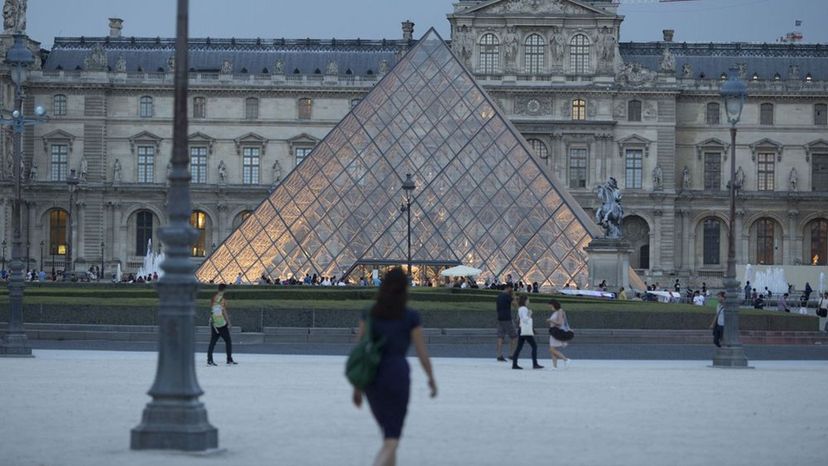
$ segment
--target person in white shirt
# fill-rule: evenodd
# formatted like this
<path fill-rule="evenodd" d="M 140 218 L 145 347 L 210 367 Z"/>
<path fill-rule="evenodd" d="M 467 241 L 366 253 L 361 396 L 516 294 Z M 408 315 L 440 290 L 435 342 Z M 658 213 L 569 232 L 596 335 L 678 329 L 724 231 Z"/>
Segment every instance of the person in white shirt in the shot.
<path fill-rule="evenodd" d="M 705 302 L 705 298 L 701 295 L 699 291 L 695 291 L 693 299 L 693 304 L 697 306 L 704 306 Z"/>
<path fill-rule="evenodd" d="M 726 295 L 724 291 L 720 291 L 717 295 L 719 301 L 717 307 L 717 313 L 710 325 L 710 327 L 713 331 L 714 344 L 718 347 L 721 347 L 721 341 L 723 337 L 724 325 L 725 325 L 724 306 Z"/>
<path fill-rule="evenodd" d="M 518 312 L 520 323 L 520 334 L 518 343 L 515 351 L 512 357 L 512 369 L 523 369 L 518 364 L 519 355 L 525 342 L 528 342 L 532 350 L 533 369 L 542 369 L 544 366 L 539 365 L 537 359 L 537 345 L 533 333 L 533 325 L 532 312 L 527 306 L 529 301 L 527 295 L 521 295 L 518 300 L 519 307 Z"/>

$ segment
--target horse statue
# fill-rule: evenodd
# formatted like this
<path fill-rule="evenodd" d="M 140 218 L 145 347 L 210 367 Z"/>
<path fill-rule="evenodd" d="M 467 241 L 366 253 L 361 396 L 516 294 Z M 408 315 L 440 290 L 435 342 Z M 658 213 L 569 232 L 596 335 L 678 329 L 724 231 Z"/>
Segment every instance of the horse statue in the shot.
<path fill-rule="evenodd" d="M 602 205 L 598 209 L 595 214 L 596 223 L 604 228 L 606 237 L 613 239 L 618 239 L 622 238 L 621 222 L 624 214 L 621 202 L 622 195 L 614 177 L 610 177 L 607 182 L 597 187 L 597 193 Z"/>

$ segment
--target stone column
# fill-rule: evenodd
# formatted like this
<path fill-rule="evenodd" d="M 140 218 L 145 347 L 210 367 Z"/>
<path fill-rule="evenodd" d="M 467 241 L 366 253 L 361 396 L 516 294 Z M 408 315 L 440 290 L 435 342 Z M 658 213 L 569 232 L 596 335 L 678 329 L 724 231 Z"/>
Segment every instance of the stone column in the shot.
<path fill-rule="evenodd" d="M 691 252 L 690 244 L 689 209 L 681 208 L 676 211 L 681 218 L 681 247 L 679 248 L 680 256 L 680 270 L 685 273 L 689 272 L 690 266 L 690 250 Z"/>
<path fill-rule="evenodd" d="M 651 233 L 650 250 L 650 269 L 656 271 L 661 270 L 661 249 L 659 246 L 662 240 L 661 223 L 663 219 L 663 211 L 659 209 L 653 211 L 653 223 L 654 227 Z"/>
<path fill-rule="evenodd" d="M 112 203 L 113 229 L 113 244 L 117 245 L 113 251 L 113 259 L 117 259 L 121 261 L 122 267 L 122 272 L 126 273 L 129 258 L 128 247 L 129 242 L 127 237 L 128 227 L 125 223 L 123 211 L 123 204 L 117 201 Z"/>
<path fill-rule="evenodd" d="M 83 259 L 85 264 L 87 260 L 87 254 L 85 242 L 85 234 L 83 226 L 84 222 L 86 203 L 81 201 L 76 202 L 75 212 L 72 213 L 76 216 L 73 231 L 73 235 L 76 239 L 73 245 L 73 263 L 79 259 Z M 88 264 L 87 264 L 83 270 L 84 272 L 88 268 Z"/>
<path fill-rule="evenodd" d="M 736 212 L 734 231 L 734 237 L 737 243 L 735 253 L 736 264 L 746 264 L 745 260 L 750 256 L 747 253 L 747 240 L 744 227 L 744 221 L 745 211 L 739 208 Z"/>
<path fill-rule="evenodd" d="M 794 209 L 788 211 L 788 221 L 787 234 L 783 233 L 783 246 L 784 264 L 794 264 L 797 258 L 801 261 L 803 256 L 802 245 L 802 236 L 799 230 L 799 211 Z"/>
<path fill-rule="evenodd" d="M 7 207 L 8 203 L 6 198 L 2 198 L 0 201 L 0 243 L 4 240 L 9 241 L 10 235 L 8 234 L 7 227 L 8 227 L 6 219 L 7 219 Z"/>

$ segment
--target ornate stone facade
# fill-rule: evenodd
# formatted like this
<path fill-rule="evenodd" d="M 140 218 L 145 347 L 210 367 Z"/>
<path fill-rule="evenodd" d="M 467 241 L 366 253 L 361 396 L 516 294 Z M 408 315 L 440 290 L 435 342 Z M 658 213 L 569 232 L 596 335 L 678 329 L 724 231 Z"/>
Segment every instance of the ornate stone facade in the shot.
<path fill-rule="evenodd" d="M 454 52 L 507 113 L 538 153 L 587 211 L 596 210 L 595 186 L 614 176 L 624 193 L 625 231 L 634 234 L 632 264 L 647 280 L 667 283 L 673 273 L 685 283 L 703 280 L 715 287 L 725 267 L 730 144 L 729 129 L 718 94 L 722 75 L 732 65 L 748 80 L 750 96 L 738 127 L 736 166 L 741 167 L 736 230 L 738 263 L 808 264 L 828 247 L 828 146 L 825 117 L 828 100 L 828 47 L 811 45 L 689 44 L 672 42 L 618 43 L 623 20 L 609 1 L 525 0 L 478 1 L 460 0 L 449 17 Z M 41 267 L 39 246 L 44 241 L 43 266 L 62 268 L 61 255 L 50 255 L 55 210 L 68 210 L 64 176 L 70 169 L 86 173 L 76 198 L 73 248 L 78 269 L 101 263 L 101 242 L 107 270 L 136 271 L 143 239 L 164 222 L 164 175 L 171 148 L 172 86 L 171 39 L 121 38 L 119 28 L 112 37 L 58 38 L 41 69 L 33 70 L 27 83 L 26 113 L 43 104 L 52 120 L 25 133 L 23 146 L 27 177 L 23 229 L 30 243 L 31 267 Z M 408 40 L 287 40 L 195 39 L 191 78 L 190 120 L 194 207 L 203 214 L 203 239 L 196 255 L 207 253 L 224 238 L 398 60 L 411 44 Z M 5 159 L 0 166 L 0 198 L 9 199 L 12 192 Z M 0 231 L 10 240 L 10 204 L 0 201 Z M 4 106 L 11 107 L 12 90 L 4 73 Z M 8 154 L 10 138 L 4 132 L 0 154 Z"/>

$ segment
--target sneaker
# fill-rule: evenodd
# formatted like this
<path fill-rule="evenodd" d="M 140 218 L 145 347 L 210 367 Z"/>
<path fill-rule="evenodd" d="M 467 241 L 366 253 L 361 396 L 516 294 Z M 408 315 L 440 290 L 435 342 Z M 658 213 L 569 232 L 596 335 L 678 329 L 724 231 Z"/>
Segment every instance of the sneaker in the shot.
<path fill-rule="evenodd" d="M 216 363 L 212 361 L 208 361 L 207 364 L 209 366 L 217 366 L 217 364 Z"/>
<path fill-rule="evenodd" d="M 227 365 L 237 365 L 238 363 L 232 360 L 226 362 Z"/>
<path fill-rule="evenodd" d="M 534 364 L 536 365 L 533 365 L 533 369 L 542 369 L 545 367 L 543 366 L 538 364 Z"/>
<path fill-rule="evenodd" d="M 572 364 L 574 362 L 570 359 L 568 359 L 564 361 L 564 366 L 565 368 L 569 368 Z"/>
<path fill-rule="evenodd" d="M 513 364 L 512 369 L 517 370 L 522 370 L 523 368 L 516 364 Z"/>
<path fill-rule="evenodd" d="M 502 362 L 507 362 L 507 360 L 506 358 L 502 356 L 498 356 L 497 359 L 497 361 Z"/>

